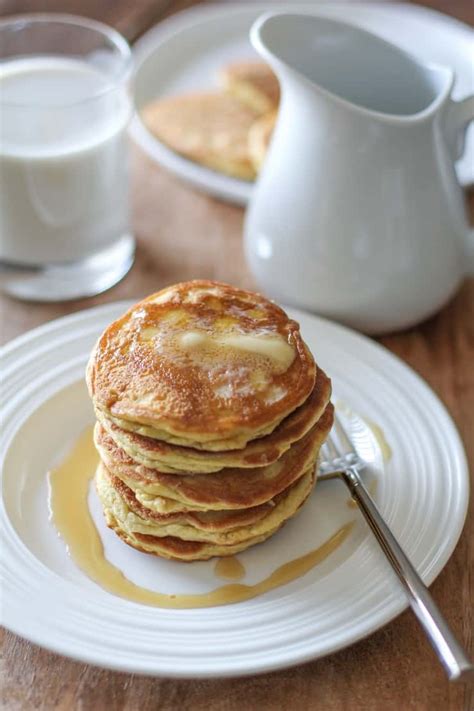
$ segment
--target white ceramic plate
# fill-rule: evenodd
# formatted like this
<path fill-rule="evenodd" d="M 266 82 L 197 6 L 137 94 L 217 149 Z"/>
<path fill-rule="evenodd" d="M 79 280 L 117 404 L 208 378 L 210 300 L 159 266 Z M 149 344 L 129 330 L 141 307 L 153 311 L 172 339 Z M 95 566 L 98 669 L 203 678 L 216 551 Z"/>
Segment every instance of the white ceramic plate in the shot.
<path fill-rule="evenodd" d="M 269 541 L 238 556 L 248 570 L 244 583 L 256 583 L 282 564 L 320 545 L 345 522 L 356 522 L 348 538 L 332 555 L 301 578 L 259 597 L 233 605 L 202 609 L 171 610 L 140 605 L 104 592 L 74 565 L 48 517 L 46 471 L 59 462 L 80 432 L 94 419 L 83 381 L 83 371 L 90 349 L 101 330 L 124 311 L 126 304 L 120 303 L 88 310 L 48 324 L 17 339 L 4 349 L 1 363 L 3 379 L 0 450 L 3 474 L 0 532 L 2 542 L 3 624 L 14 632 L 52 650 L 86 662 L 131 672 L 181 677 L 228 676 L 262 672 L 301 662 L 335 651 L 371 633 L 406 608 L 405 596 L 358 511 L 347 506 L 348 496 L 341 482 L 321 482 L 301 513 Z M 332 377 L 336 396 L 362 415 L 381 425 L 394 456 L 385 466 L 369 429 L 363 441 L 364 453 L 372 462 L 370 475 L 377 480 L 376 498 L 381 510 L 424 579 L 429 584 L 445 565 L 461 533 L 468 499 L 467 469 L 463 449 L 454 425 L 438 399 L 413 372 L 379 345 L 336 324 L 307 314 L 292 312 L 301 322 L 303 334 L 321 364 Z M 165 592 L 202 592 L 223 584 L 214 577 L 213 562 L 185 564 L 157 559 L 130 549 L 105 528 L 92 488 L 89 502 L 109 559 L 136 583 Z"/>
<path fill-rule="evenodd" d="M 223 4 L 192 9 L 180 13 L 152 28 L 135 44 L 135 98 L 138 109 L 156 97 L 199 89 L 208 89 L 214 87 L 216 73 L 221 66 L 234 59 L 257 56 L 248 39 L 249 30 L 254 20 L 264 11 L 270 9 L 301 11 L 351 22 L 375 33 L 412 53 L 422 59 L 451 67 L 457 75 L 452 97 L 460 99 L 474 92 L 474 74 L 472 70 L 473 39 L 470 27 L 437 12 L 414 5 L 401 4 L 335 3 L 257 3 L 245 5 Z M 132 123 L 131 132 L 134 139 L 150 157 L 186 181 L 215 196 L 240 204 L 246 204 L 252 192 L 252 183 L 225 176 L 182 158 L 164 146 L 148 132 L 137 115 Z M 459 180 L 465 185 L 474 182 L 474 126 L 470 126 L 465 153 L 457 165 Z"/>

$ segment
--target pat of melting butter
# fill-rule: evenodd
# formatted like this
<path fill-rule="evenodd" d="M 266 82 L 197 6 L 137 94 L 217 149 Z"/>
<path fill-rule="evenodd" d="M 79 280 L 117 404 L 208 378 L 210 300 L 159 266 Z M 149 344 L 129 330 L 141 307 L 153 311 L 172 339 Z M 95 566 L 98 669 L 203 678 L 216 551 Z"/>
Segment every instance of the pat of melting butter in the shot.
<path fill-rule="evenodd" d="M 193 350 L 201 347 L 207 344 L 210 340 L 204 332 L 190 331 L 182 334 L 179 339 L 181 347 L 185 350 Z"/>
<path fill-rule="evenodd" d="M 173 299 L 176 295 L 176 291 L 175 293 L 172 289 L 169 289 L 158 295 L 153 298 L 152 303 L 157 304 L 163 304 L 167 303 Z"/>
<path fill-rule="evenodd" d="M 186 331 L 179 336 L 179 345 L 184 351 L 193 352 L 219 348 L 241 351 L 265 357 L 271 361 L 281 373 L 287 370 L 295 358 L 295 352 L 288 342 L 279 334 L 264 333 L 255 335 L 240 333 L 233 333 L 220 335 L 197 331 Z"/>
<path fill-rule="evenodd" d="M 189 315 L 183 310 L 175 309 L 177 310 L 171 310 L 161 316 L 159 327 L 155 326 L 151 326 L 143 328 L 140 333 L 140 339 L 144 342 L 150 341 L 162 333 L 165 328 L 180 327 L 185 326 L 189 320 Z"/>

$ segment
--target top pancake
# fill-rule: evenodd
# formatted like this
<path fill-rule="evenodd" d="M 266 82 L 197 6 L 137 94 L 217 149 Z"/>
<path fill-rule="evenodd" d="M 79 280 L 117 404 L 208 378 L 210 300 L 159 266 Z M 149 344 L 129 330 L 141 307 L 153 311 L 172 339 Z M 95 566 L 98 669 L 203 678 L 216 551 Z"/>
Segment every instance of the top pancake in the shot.
<path fill-rule="evenodd" d="M 169 287 L 137 304 L 105 330 L 92 353 L 87 370 L 87 382 L 95 407 L 121 427 L 174 444 L 212 451 L 244 448 L 249 441 L 272 432 L 282 420 L 305 401 L 313 389 L 316 376 L 314 361 L 300 334 L 298 324 L 287 316 L 283 310 L 262 296 L 217 282 L 193 281 Z"/>

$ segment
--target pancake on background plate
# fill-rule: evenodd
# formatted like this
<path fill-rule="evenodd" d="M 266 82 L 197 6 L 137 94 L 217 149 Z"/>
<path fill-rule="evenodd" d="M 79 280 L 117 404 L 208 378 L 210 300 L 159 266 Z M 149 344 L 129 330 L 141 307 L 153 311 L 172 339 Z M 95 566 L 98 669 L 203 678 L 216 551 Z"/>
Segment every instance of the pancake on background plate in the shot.
<path fill-rule="evenodd" d="M 248 131 L 258 115 L 255 111 L 228 94 L 208 92 L 163 98 L 149 104 L 140 113 L 145 125 L 152 134 L 168 147 L 187 158 L 217 171 L 245 180 L 254 180 L 256 173 L 248 151 Z"/>
<path fill-rule="evenodd" d="M 107 523 L 127 543 L 146 552 L 186 561 L 230 555 L 266 539 L 296 513 L 312 491 L 317 454 L 331 427 L 333 415 L 330 381 L 318 367 L 300 335 L 299 326 L 272 302 L 259 295 L 216 282 L 197 281 L 174 285 L 143 300 L 104 330 L 95 347 L 87 367 L 87 383 L 98 418 L 94 438 L 101 460 L 96 480 Z"/>
<path fill-rule="evenodd" d="M 253 123 L 249 131 L 248 138 L 248 148 L 250 157 L 256 171 L 259 172 L 265 159 L 276 121 L 277 116 L 277 112 L 273 111 L 262 116 Z"/>
<path fill-rule="evenodd" d="M 224 90 L 237 99 L 243 104 L 260 114 L 276 111 L 278 107 L 280 98 L 280 89 L 277 77 L 268 65 L 260 61 L 247 60 L 234 62 L 221 69 L 218 76 L 219 83 Z"/>
<path fill-rule="evenodd" d="M 259 61 L 238 61 L 225 66 L 217 76 L 222 92 L 199 92 L 159 98 L 146 105 L 140 112 L 144 124 L 155 137 L 170 149 L 190 160 L 219 172 L 244 180 L 254 180 L 263 162 L 272 133 L 280 98 L 280 90 L 277 78 L 268 65 Z"/>

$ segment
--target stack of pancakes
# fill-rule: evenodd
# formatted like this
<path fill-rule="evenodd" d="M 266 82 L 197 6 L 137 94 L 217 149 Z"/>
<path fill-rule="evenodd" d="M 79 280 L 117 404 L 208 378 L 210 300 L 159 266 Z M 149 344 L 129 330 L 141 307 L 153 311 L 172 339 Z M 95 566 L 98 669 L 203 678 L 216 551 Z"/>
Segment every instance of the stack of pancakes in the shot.
<path fill-rule="evenodd" d="M 101 460 L 95 478 L 107 523 L 126 543 L 140 550 L 169 558 L 190 561 L 234 554 L 269 537 L 297 512 L 314 488 L 317 453 L 332 426 L 331 383 L 316 363 L 300 335 L 298 324 L 273 303 L 258 295 L 216 282 L 196 281 L 171 286 L 137 304 L 104 331 L 91 355 L 86 378 L 96 413 L 95 441 Z"/>
<path fill-rule="evenodd" d="M 222 68 L 218 76 L 221 91 L 205 91 L 160 98 L 145 106 L 141 112 L 141 116 L 149 131 L 169 148 L 191 160 L 223 173 L 245 180 L 253 180 L 259 172 L 265 157 L 276 119 L 280 96 L 279 83 L 274 73 L 265 63 L 257 61 L 239 61 Z"/>

